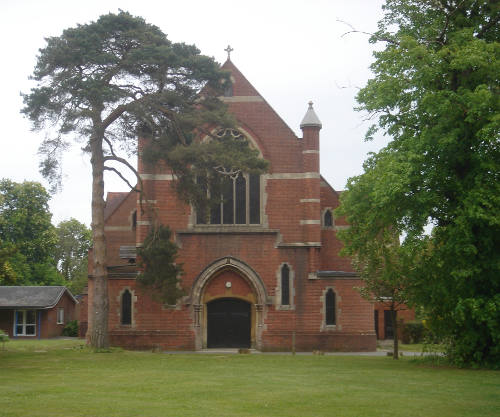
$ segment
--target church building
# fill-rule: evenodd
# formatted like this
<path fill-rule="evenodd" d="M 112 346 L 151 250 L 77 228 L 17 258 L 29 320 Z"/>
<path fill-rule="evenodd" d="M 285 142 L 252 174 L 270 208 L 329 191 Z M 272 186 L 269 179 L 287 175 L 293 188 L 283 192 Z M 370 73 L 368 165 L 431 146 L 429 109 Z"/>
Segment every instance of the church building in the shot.
<path fill-rule="evenodd" d="M 349 260 L 338 255 L 342 245 L 336 235 L 338 230 L 348 227 L 344 220 L 334 216 L 334 209 L 339 205 L 339 192 L 333 189 L 320 174 L 320 132 L 322 125 L 310 102 L 301 124 L 302 136 L 298 138 L 228 58 L 222 68 L 231 72 L 232 89 L 223 99 L 238 122 L 236 128 L 215 134 L 231 134 L 236 139 L 243 137 L 270 163 L 268 171 L 261 175 L 239 173 L 232 181 L 232 191 L 209 216 L 197 215 L 195 208 L 180 202 L 172 185 L 173 177 L 166 169 L 147 167 L 138 155 L 138 170 L 146 191 L 144 203 L 155 211 L 162 224 L 168 225 L 179 248 L 177 261 L 183 265 L 182 284 L 188 294 L 173 305 L 165 305 L 154 301 L 136 285 L 135 252 L 144 240 L 151 226 L 150 211 L 141 212 L 137 192 L 108 192 L 105 211 L 109 292 L 109 332 L 111 345 L 138 349 L 155 347 L 166 350 L 197 350 L 213 348 L 253 348 L 263 351 L 372 351 L 376 349 L 373 304 L 361 298 L 356 288 L 362 285 Z M 88 306 L 92 306 L 92 271 L 89 271 Z"/>

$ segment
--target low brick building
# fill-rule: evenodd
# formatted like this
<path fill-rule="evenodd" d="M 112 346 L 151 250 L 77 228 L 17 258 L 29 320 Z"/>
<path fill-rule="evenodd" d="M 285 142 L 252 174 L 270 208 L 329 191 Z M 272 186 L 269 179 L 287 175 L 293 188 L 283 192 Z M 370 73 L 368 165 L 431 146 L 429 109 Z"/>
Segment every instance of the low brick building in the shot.
<path fill-rule="evenodd" d="M 336 235 L 338 230 L 347 226 L 344 220 L 335 218 L 333 211 L 339 204 L 339 195 L 320 174 L 319 163 L 320 157 L 319 134 L 321 125 L 311 103 L 300 126 L 304 136 L 297 137 L 229 59 L 222 67 L 231 72 L 232 88 L 224 99 L 238 122 L 237 128 L 219 134 L 232 134 L 235 140 L 245 138 L 270 164 L 268 173 L 261 175 L 240 174 L 232 180 L 232 187 L 219 206 L 211 210 L 208 221 L 191 207 L 179 201 L 172 186 L 173 179 L 168 169 L 146 167 L 139 156 L 138 169 L 145 188 L 144 214 L 138 208 L 138 195 L 134 193 L 107 193 L 105 225 L 109 271 L 109 330 L 112 344 L 133 348 L 159 347 L 165 349 L 199 349 L 215 347 L 252 347 L 262 350 L 314 350 L 370 351 L 376 348 L 373 305 L 361 298 L 355 287 L 362 285 L 347 259 L 339 256 L 341 244 Z M 184 265 L 183 285 L 188 294 L 173 307 L 157 303 L 136 287 L 135 248 L 141 245 L 151 226 L 151 211 L 173 230 L 175 242 L 180 246 L 178 261 Z M 93 280 L 90 270 L 88 302 L 92 306 Z M 146 142 L 139 138 L 139 151 Z"/>
<path fill-rule="evenodd" d="M 67 322 L 75 319 L 75 308 L 77 301 L 66 287 L 62 286 L 0 286 L 0 329 L 7 333 L 11 338 L 48 338 L 60 336 Z"/>

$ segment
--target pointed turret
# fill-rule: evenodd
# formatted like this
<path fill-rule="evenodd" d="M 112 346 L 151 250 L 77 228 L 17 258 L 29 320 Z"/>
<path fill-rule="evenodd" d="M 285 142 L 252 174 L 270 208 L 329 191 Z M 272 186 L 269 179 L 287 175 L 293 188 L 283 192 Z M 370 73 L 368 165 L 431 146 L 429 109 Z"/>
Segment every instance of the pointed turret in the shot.
<path fill-rule="evenodd" d="M 309 107 L 300 125 L 300 128 L 303 129 L 306 127 L 312 127 L 320 129 L 322 128 L 322 125 L 320 121 L 313 108 L 313 102 L 309 100 Z"/>

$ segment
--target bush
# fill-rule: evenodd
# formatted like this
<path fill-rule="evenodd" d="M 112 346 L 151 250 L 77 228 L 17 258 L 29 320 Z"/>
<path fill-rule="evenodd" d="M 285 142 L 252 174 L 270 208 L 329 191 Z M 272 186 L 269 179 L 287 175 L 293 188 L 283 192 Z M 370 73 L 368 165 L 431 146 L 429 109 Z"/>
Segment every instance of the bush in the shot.
<path fill-rule="evenodd" d="M 76 320 L 72 320 L 67 323 L 64 328 L 62 334 L 64 336 L 74 337 L 78 337 L 78 321 Z"/>
<path fill-rule="evenodd" d="M 425 335 L 426 337 L 427 330 L 424 325 L 422 321 L 408 321 L 403 324 L 402 329 L 402 342 L 406 344 L 415 343 L 419 343 L 423 342 Z"/>
<path fill-rule="evenodd" d="M 0 330 L 0 343 L 2 343 L 2 348 L 4 348 L 4 346 L 5 342 L 9 341 L 9 337 L 8 336 L 4 331 Z"/>

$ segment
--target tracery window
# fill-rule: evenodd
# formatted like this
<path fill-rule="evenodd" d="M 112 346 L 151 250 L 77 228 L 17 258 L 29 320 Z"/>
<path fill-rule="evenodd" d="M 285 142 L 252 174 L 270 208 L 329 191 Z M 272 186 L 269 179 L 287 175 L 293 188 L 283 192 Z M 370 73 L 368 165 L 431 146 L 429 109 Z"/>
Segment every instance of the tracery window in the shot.
<path fill-rule="evenodd" d="M 197 224 L 232 225 L 261 224 L 261 198 L 260 175 L 256 174 L 250 174 L 239 172 L 227 172 L 221 167 L 221 175 L 212 181 L 220 181 L 217 183 L 208 184 L 206 178 L 198 177 L 197 181 L 199 185 L 205 192 L 209 194 L 215 190 L 220 190 L 215 198 L 216 202 L 210 207 L 208 213 L 201 209 L 197 210 L 196 219 Z M 246 140 L 243 134 L 235 129 L 224 129 L 216 133 L 216 136 L 223 137 L 227 135 L 231 135 L 233 140 Z"/>
<path fill-rule="evenodd" d="M 288 265 L 284 264 L 282 267 L 281 272 L 281 305 L 286 305 L 286 306 L 290 305 L 290 269 Z"/>
<path fill-rule="evenodd" d="M 336 298 L 335 293 L 331 288 L 326 292 L 325 299 L 325 324 L 328 325 L 335 325 L 336 323 L 335 304 Z"/>
<path fill-rule="evenodd" d="M 124 325 L 131 325 L 132 321 L 132 296 L 131 292 L 127 289 L 122 293 L 121 300 L 121 324 Z"/>

